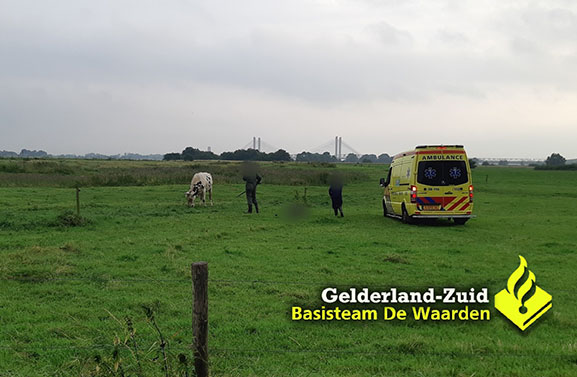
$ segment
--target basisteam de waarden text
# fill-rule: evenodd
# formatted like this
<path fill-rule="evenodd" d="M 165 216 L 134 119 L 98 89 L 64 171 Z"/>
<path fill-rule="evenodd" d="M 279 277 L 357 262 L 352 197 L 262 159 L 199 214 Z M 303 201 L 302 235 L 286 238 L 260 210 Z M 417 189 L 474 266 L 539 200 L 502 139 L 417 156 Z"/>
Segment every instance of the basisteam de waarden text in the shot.
<path fill-rule="evenodd" d="M 367 321 L 384 320 L 388 321 L 397 320 L 403 321 L 411 318 L 417 321 L 490 321 L 490 309 L 480 309 L 476 307 L 489 304 L 488 288 L 460 290 L 450 287 L 438 289 L 434 288 L 428 288 L 423 291 L 403 291 L 396 288 L 380 291 L 372 291 L 366 287 L 361 289 L 351 288 L 341 291 L 334 287 L 327 287 L 320 293 L 323 303 L 333 306 L 327 307 L 323 305 L 319 308 L 304 308 L 296 305 L 291 308 L 291 320 L 296 321 Z M 378 308 L 359 308 L 360 305 L 372 305 L 386 304 Z M 354 304 L 356 308 L 346 308 L 337 305 L 349 305 Z M 444 308 L 435 308 L 435 304 L 442 304 Z M 471 308 L 468 304 L 474 304 L 476 308 Z M 449 308 L 445 306 L 455 306 L 455 308 Z"/>

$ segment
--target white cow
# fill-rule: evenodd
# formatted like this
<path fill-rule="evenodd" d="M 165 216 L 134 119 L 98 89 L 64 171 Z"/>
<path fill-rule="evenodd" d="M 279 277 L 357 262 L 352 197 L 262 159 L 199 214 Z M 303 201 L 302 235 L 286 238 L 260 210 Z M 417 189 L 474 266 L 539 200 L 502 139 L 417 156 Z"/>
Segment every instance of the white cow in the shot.
<path fill-rule="evenodd" d="M 213 205 L 212 196 L 212 190 L 213 180 L 211 174 L 206 172 L 199 172 L 194 175 L 191 182 L 190 189 L 185 194 L 189 206 L 194 207 L 194 201 L 197 196 L 201 198 L 202 202 L 206 205 L 206 193 L 208 192 L 211 205 Z"/>

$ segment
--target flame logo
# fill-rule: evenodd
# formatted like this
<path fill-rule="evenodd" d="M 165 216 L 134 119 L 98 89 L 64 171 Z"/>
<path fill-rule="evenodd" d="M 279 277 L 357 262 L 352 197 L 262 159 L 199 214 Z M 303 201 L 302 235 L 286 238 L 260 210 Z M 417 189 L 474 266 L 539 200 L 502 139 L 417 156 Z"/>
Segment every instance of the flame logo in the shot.
<path fill-rule="evenodd" d="M 524 257 L 519 255 L 520 262 L 518 267 L 513 271 L 509 277 L 505 288 L 495 295 L 495 308 L 500 312 L 522 331 L 524 331 L 552 307 L 552 296 L 541 288 L 536 285 L 536 279 L 534 273 L 527 268 L 527 262 Z"/>
<path fill-rule="evenodd" d="M 520 305 L 519 312 L 523 314 L 527 312 L 527 309 L 524 302 L 528 301 L 535 293 L 536 289 L 535 279 L 536 280 L 534 273 L 527 268 L 527 263 L 524 257 L 520 256 L 520 265 L 510 276 L 507 283 L 507 291 L 517 299 Z"/>

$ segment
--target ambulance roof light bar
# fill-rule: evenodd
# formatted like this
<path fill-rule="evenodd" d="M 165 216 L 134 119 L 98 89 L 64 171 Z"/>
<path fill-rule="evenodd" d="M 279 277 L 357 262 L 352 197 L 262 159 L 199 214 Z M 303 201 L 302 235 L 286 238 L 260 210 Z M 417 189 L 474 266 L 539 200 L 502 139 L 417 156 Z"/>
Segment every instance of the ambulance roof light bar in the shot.
<path fill-rule="evenodd" d="M 415 148 L 416 149 L 421 149 L 432 148 L 445 149 L 449 147 L 452 148 L 463 148 L 463 145 L 420 145 Z"/>

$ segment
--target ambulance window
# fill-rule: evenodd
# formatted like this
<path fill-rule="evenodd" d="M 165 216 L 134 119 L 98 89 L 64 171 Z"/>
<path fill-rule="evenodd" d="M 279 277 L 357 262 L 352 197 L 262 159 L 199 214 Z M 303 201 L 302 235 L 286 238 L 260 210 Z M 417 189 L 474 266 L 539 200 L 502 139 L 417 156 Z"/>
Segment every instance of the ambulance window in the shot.
<path fill-rule="evenodd" d="M 417 180 L 419 183 L 433 186 L 437 186 L 458 185 L 466 183 L 468 181 L 468 177 L 465 161 L 423 161 L 419 163 L 417 175 Z"/>
<path fill-rule="evenodd" d="M 393 182 L 394 186 L 399 186 L 400 182 L 400 177 L 402 164 L 397 164 L 393 166 L 392 167 L 392 173 L 391 175 L 394 180 Z"/>
<path fill-rule="evenodd" d="M 385 181 L 385 186 L 388 186 L 390 184 L 392 168 L 391 166 L 388 171 L 388 173 L 387 177 Z"/>
<path fill-rule="evenodd" d="M 465 161 L 444 161 L 444 178 L 448 185 L 458 185 L 466 183 L 468 179 Z"/>
<path fill-rule="evenodd" d="M 419 163 L 417 175 L 417 179 L 418 183 L 434 186 L 439 186 L 444 185 L 442 177 L 443 169 L 443 162 L 439 161 L 423 161 Z"/>

